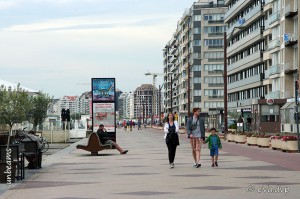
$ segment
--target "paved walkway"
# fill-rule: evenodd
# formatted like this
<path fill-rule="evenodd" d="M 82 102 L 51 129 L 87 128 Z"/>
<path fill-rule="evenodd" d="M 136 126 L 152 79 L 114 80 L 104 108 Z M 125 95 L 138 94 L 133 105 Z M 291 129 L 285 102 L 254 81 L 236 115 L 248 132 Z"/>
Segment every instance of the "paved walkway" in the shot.
<path fill-rule="evenodd" d="M 192 167 L 193 162 L 189 143 L 184 134 L 180 134 L 181 142 L 177 151 L 174 170 L 169 168 L 167 154 L 167 149 L 163 139 L 163 134 L 161 130 L 149 129 L 139 131 L 135 128 L 130 133 L 118 129 L 117 140 L 120 146 L 130 150 L 128 154 L 122 156 L 115 150 L 107 150 L 100 152 L 98 156 L 90 156 L 88 152 L 76 149 L 76 143 L 48 157 L 44 162 L 43 168 L 21 183 L 2 194 L 0 198 L 16 199 L 28 197 L 32 199 L 38 198 L 71 199 L 89 199 L 110 198 L 117 199 L 154 198 L 182 198 L 186 199 L 209 198 L 221 199 L 228 198 L 299 198 L 300 192 L 300 183 L 299 166 L 293 167 L 300 162 L 300 154 L 296 153 L 291 154 L 232 143 L 223 143 L 223 149 L 220 153 L 219 166 L 212 169 L 207 145 L 202 148 L 201 168 Z M 289 164 L 283 164 L 284 160 L 293 163 Z M 87 142 L 86 138 L 79 142 Z"/>

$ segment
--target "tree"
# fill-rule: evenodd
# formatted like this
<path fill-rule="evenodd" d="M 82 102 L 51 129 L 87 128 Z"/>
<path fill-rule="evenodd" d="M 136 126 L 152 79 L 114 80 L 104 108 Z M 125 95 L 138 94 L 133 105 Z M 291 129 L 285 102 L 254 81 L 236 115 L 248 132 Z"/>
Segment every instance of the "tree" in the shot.
<path fill-rule="evenodd" d="M 2 124 L 6 124 L 10 126 L 10 132 L 7 145 L 9 145 L 10 141 L 10 137 L 12 134 L 12 129 L 13 125 L 17 123 L 21 123 L 26 120 L 28 110 L 29 106 L 29 97 L 26 91 L 21 88 L 19 83 L 17 87 L 14 90 L 8 89 L 3 85 L 0 87 L 0 121 Z"/>
<path fill-rule="evenodd" d="M 37 95 L 31 96 L 29 98 L 29 110 L 27 116 L 28 121 L 33 124 L 33 130 L 36 131 L 36 129 L 37 125 L 38 125 L 44 122 L 44 121 L 47 116 L 47 111 L 49 104 L 51 101 L 52 100 L 48 94 L 45 94 L 41 92 Z"/>

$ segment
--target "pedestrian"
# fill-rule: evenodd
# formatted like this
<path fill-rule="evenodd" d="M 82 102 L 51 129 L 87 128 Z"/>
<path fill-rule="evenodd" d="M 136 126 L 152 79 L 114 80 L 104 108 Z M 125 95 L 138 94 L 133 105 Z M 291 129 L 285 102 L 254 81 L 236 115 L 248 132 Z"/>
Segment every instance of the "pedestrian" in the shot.
<path fill-rule="evenodd" d="M 177 121 L 174 121 L 174 116 L 171 112 L 170 114 L 169 112 L 168 117 L 164 126 L 164 131 L 165 133 L 164 138 L 166 142 L 166 144 L 168 148 L 168 153 L 170 168 L 174 168 L 174 162 L 176 151 L 176 149 L 179 144 L 179 135 L 178 137 L 179 127 Z"/>
<path fill-rule="evenodd" d="M 125 154 L 130 150 L 125 150 L 121 148 L 118 144 L 111 140 L 110 141 L 110 137 L 109 135 L 104 127 L 103 123 L 102 125 L 101 123 L 99 126 L 99 130 L 98 128 L 97 133 L 101 143 L 104 144 L 110 144 L 114 146 L 120 153 L 121 154 Z"/>
<path fill-rule="evenodd" d="M 205 131 L 204 118 L 202 117 L 200 117 L 200 108 L 193 108 L 193 116 L 189 118 L 188 117 L 186 128 L 188 136 L 189 139 L 190 137 L 190 141 L 192 150 L 192 154 L 195 162 L 194 165 L 197 169 L 198 168 L 201 166 L 200 162 L 201 146 L 203 142 L 205 139 Z"/>
<path fill-rule="evenodd" d="M 250 127 L 251 127 L 252 120 L 248 114 L 247 123 L 247 130 L 250 131 Z"/>
<path fill-rule="evenodd" d="M 142 130 L 141 127 L 141 120 L 139 118 L 138 123 L 138 130 Z"/>
<path fill-rule="evenodd" d="M 216 129 L 215 128 L 211 128 L 210 130 L 211 134 L 206 140 L 205 143 L 208 143 L 208 147 L 210 150 L 210 154 L 212 162 L 212 163 L 211 167 L 215 167 L 214 166 L 218 167 L 218 158 L 219 152 L 218 154 L 219 149 L 222 149 L 222 146 L 220 138 L 216 133 Z"/>

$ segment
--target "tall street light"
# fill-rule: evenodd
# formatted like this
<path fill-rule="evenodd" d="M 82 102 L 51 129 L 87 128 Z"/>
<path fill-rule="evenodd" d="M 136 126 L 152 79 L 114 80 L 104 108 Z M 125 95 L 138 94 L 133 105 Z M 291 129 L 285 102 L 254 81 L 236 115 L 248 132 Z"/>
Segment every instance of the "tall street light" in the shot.
<path fill-rule="evenodd" d="M 224 136 L 225 140 L 228 132 L 228 109 L 227 88 L 227 34 L 225 30 L 224 35 Z M 234 27 L 228 39 L 230 43 L 230 40 L 236 28 L 237 29 L 242 29 L 245 27 L 241 26 L 237 26 L 239 27 Z M 240 24 L 244 23 L 244 21 L 240 21 Z"/>

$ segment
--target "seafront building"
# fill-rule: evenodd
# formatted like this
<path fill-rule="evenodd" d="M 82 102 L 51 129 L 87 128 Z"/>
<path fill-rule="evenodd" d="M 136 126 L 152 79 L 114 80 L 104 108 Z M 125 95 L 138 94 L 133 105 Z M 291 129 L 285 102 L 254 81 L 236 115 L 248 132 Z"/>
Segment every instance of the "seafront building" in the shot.
<path fill-rule="evenodd" d="M 165 91 L 164 100 L 165 113 L 170 112 L 177 112 L 180 125 L 185 125 L 188 114 L 192 112 L 192 107 L 201 107 L 201 112 L 205 113 L 207 117 L 207 123 L 215 126 L 221 124 L 221 117 L 215 117 L 216 113 L 223 109 L 224 100 L 223 73 L 223 57 L 224 53 L 223 48 L 223 33 L 226 28 L 224 21 L 224 15 L 228 9 L 224 5 L 224 1 L 208 1 L 200 0 L 192 5 L 191 9 L 186 9 L 181 18 L 178 22 L 177 27 L 170 41 L 169 40 L 163 50 L 164 62 L 164 87 Z"/>
<path fill-rule="evenodd" d="M 243 130 L 248 129 L 261 132 L 295 132 L 294 111 L 295 83 L 298 79 L 297 71 L 299 63 L 298 59 L 299 55 L 298 48 L 298 8 L 299 6 L 298 1 L 290 0 L 227 0 L 224 4 L 228 7 L 228 11 L 225 15 L 225 21 L 228 25 L 227 36 L 228 88 L 228 108 L 229 114 L 242 116 L 244 119 L 244 126 Z M 251 126 L 247 127 L 247 118 L 251 118 Z"/>

